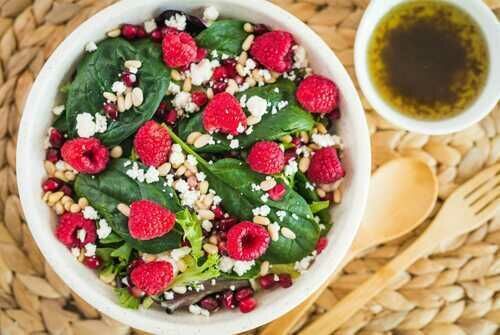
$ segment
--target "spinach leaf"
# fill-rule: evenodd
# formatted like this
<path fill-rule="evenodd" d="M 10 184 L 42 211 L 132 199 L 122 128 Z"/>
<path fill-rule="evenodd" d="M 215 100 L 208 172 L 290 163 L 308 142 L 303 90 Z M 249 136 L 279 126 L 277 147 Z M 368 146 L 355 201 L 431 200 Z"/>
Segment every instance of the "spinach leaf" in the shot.
<path fill-rule="evenodd" d="M 156 202 L 174 212 L 182 210 L 181 206 L 174 190 L 168 186 L 164 186 L 164 179 L 162 178 L 157 182 L 149 184 L 139 182 L 130 178 L 126 173 L 129 168 L 124 166 L 126 159 L 119 159 L 113 161 L 105 172 L 95 176 L 79 174 L 75 181 L 74 188 L 78 197 L 83 197 L 88 198 L 89 202 L 108 223 L 116 234 L 122 238 L 135 249 L 145 252 L 155 254 L 171 249 L 179 247 L 182 235 L 182 229 L 177 226 L 169 233 L 161 237 L 146 241 L 140 241 L 131 237 L 128 228 L 128 219 L 117 210 L 117 204 L 122 203 L 129 204 L 135 201 L 143 199 L 148 199 Z M 145 166 L 138 165 L 142 168 Z"/>
<path fill-rule="evenodd" d="M 224 53 L 231 56 L 238 56 L 242 51 L 242 44 L 249 34 L 244 31 L 243 27 L 245 23 L 244 21 L 236 20 L 220 20 L 215 22 L 202 32 L 196 37 L 197 45 L 210 50 L 216 50 L 221 53 Z"/>
<path fill-rule="evenodd" d="M 187 238 L 190 243 L 191 249 L 191 254 L 195 259 L 196 261 L 203 256 L 202 246 L 203 234 L 201 225 L 199 220 L 195 214 L 191 213 L 188 209 L 184 209 L 184 210 L 176 213 L 176 218 L 177 222 L 182 228 L 184 232 L 184 237 Z"/>
<path fill-rule="evenodd" d="M 250 135 L 242 134 L 237 137 L 239 141 L 240 148 L 245 148 L 260 140 L 276 140 L 286 135 L 301 131 L 311 131 L 314 125 L 314 120 L 311 114 L 305 111 L 297 105 L 294 96 L 296 87 L 294 83 L 288 80 L 281 80 L 274 84 L 252 88 L 238 94 L 236 98 L 240 99 L 245 94 L 247 99 L 253 96 L 258 96 L 263 98 L 270 103 L 269 111 L 281 101 L 287 101 L 289 105 L 273 115 L 270 111 L 262 117 L 262 121 L 253 127 L 253 131 Z M 202 113 L 198 113 L 190 118 L 180 122 L 178 130 L 179 135 L 182 139 L 186 140 L 190 133 L 195 131 L 203 133 L 205 132 L 202 121 Z M 212 134 L 215 144 L 205 146 L 195 150 L 200 153 L 215 153 L 231 151 L 230 142 L 226 137 L 220 134 Z"/>
<path fill-rule="evenodd" d="M 313 219 L 313 215 L 306 201 L 290 187 L 286 185 L 287 193 L 281 201 L 262 201 L 263 191 L 252 191 L 252 183 L 257 185 L 264 180 L 265 176 L 252 171 L 244 162 L 234 159 L 222 159 L 213 164 L 208 163 L 196 153 L 172 131 L 168 129 L 172 139 L 182 147 L 188 153 L 192 154 L 198 161 L 198 168 L 206 174 L 211 188 L 223 199 L 225 210 L 230 214 L 242 220 L 253 220 L 253 209 L 266 205 L 270 208 L 269 219 L 273 222 L 278 222 L 280 226 L 290 228 L 296 235 L 295 239 L 287 239 L 280 235 L 279 239 L 271 243 L 263 258 L 273 263 L 291 263 L 299 260 L 311 253 L 314 249 L 319 235 L 319 226 Z M 281 219 L 277 214 L 278 210 L 284 212 Z"/>
<path fill-rule="evenodd" d="M 139 107 L 134 107 L 128 111 L 120 114 L 117 121 L 108 122 L 107 132 L 95 135 L 109 146 L 118 144 L 123 140 L 131 135 L 146 121 L 152 118 L 164 95 L 170 81 L 170 71 L 161 60 L 161 50 L 159 46 L 148 40 L 131 43 L 121 38 L 115 39 L 108 39 L 98 44 L 98 49 L 94 52 L 85 56 L 78 66 L 76 76 L 70 87 L 66 104 L 66 118 L 70 137 L 76 137 L 76 119 L 78 114 L 85 112 L 94 115 L 102 111 L 102 105 L 105 101 L 103 92 L 111 90 L 112 85 L 117 79 L 117 75 L 123 71 L 123 65 L 125 61 L 138 59 L 143 63 L 138 75 L 139 79 L 139 87 L 144 91 L 144 103 Z"/>

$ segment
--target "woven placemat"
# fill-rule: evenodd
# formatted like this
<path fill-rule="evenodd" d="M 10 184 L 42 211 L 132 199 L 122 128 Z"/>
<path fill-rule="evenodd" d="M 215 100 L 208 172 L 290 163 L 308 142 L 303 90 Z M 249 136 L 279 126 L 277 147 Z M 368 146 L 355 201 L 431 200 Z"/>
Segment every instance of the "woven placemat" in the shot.
<path fill-rule="evenodd" d="M 68 289 L 47 265 L 37 248 L 24 221 L 17 192 L 15 170 L 15 152 L 18 124 L 26 96 L 43 63 L 63 38 L 84 20 L 115 0 L 0 0 L 0 219 L 0 271 L 0 334 L 76 334 L 128 334 L 134 331 L 100 314 Z M 499 332 L 500 314 L 500 215 L 472 233 L 444 245 L 429 257 L 421 259 L 404 273 L 398 281 L 378 296 L 348 322 L 335 334 L 451 334 L 492 335 Z M 397 157 L 410 156 L 423 160 L 435 170 L 440 182 L 439 195 L 440 200 L 434 211 L 435 215 L 442 202 L 459 184 L 485 167 L 500 160 L 500 105 L 479 123 L 459 133 L 443 136 L 425 136 L 398 129 L 375 114 L 364 99 L 371 136 L 374 157 L 373 168 Z M 369 0 L 276 0 L 275 2 L 308 23 L 332 47 L 355 81 L 353 66 L 353 46 L 356 28 Z M 304 318 L 298 328 L 314 320 L 411 242 L 424 226 L 410 235 L 374 249 L 348 264 L 343 273 L 329 288 Z M 489 6 L 500 16 L 500 0 L 486 0 Z"/>

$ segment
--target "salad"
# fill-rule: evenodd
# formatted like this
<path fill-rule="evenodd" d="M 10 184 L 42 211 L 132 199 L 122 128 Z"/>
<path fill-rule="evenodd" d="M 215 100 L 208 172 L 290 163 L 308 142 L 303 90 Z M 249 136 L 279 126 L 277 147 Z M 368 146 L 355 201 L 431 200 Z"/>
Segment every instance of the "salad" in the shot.
<path fill-rule="evenodd" d="M 119 303 L 126 308 L 143 309 L 156 305 L 170 313 L 183 309 L 195 314 L 207 316 L 221 309 L 237 309 L 246 314 L 257 307 L 256 290 L 287 289 L 311 265 L 327 244 L 326 236 L 331 227 L 330 208 L 341 201 L 340 187 L 345 173 L 342 164 L 342 141 L 335 133 L 335 124 L 340 116 L 339 105 L 340 93 L 334 81 L 312 72 L 305 51 L 289 32 L 235 19 L 220 19 L 217 8 L 207 7 L 199 17 L 171 9 L 139 25 L 126 24 L 108 33 L 104 41 L 87 43 L 84 55 L 70 81 L 61 87 L 64 104 L 53 108 L 55 119 L 47 133 L 45 167 L 48 177 L 43 183 L 43 199 L 58 216 L 55 234 L 77 260 L 96 272 L 100 279 L 114 288 Z"/>

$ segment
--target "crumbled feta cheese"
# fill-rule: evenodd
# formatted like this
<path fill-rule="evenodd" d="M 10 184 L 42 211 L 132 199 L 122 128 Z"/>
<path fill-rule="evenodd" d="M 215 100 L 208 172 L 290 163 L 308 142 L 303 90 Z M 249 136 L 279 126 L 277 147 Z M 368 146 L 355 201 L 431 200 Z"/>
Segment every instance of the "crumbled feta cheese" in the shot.
<path fill-rule="evenodd" d="M 294 52 L 294 62 L 293 67 L 298 69 L 307 67 L 308 65 L 307 53 L 304 47 L 297 45 L 295 45 L 292 49 Z"/>
<path fill-rule="evenodd" d="M 252 70 L 256 68 L 257 65 L 253 59 L 249 58 L 245 63 L 243 70 L 244 75 L 246 76 L 251 74 Z"/>
<path fill-rule="evenodd" d="M 274 92 L 279 94 L 280 90 L 278 87 L 275 87 L 273 91 L 274 91 Z"/>
<path fill-rule="evenodd" d="M 269 200 L 269 194 L 267 193 L 265 193 L 260 197 L 261 201 L 266 202 Z"/>
<path fill-rule="evenodd" d="M 185 30 L 186 26 L 186 16 L 181 14 L 176 14 L 170 17 L 169 19 L 165 20 L 165 25 L 172 28 L 182 31 Z"/>
<path fill-rule="evenodd" d="M 181 152 L 172 151 L 172 152 L 169 158 L 169 162 L 175 167 L 175 166 L 179 166 L 184 163 L 185 159 L 185 155 Z"/>
<path fill-rule="evenodd" d="M 317 133 L 312 135 L 312 140 L 313 142 L 321 147 L 330 147 L 335 145 L 339 145 L 341 142 L 340 137 L 336 136 L 337 135 L 325 134 L 317 134 Z"/>
<path fill-rule="evenodd" d="M 213 199 L 213 203 L 216 207 L 218 205 L 222 202 L 222 198 L 219 196 L 215 195 Z"/>
<path fill-rule="evenodd" d="M 85 229 L 79 229 L 77 232 L 77 236 L 78 240 L 82 243 L 84 242 L 87 235 L 87 233 Z"/>
<path fill-rule="evenodd" d="M 174 249 L 171 251 L 170 256 L 176 261 L 177 261 L 186 256 L 191 252 L 191 248 L 186 246 L 180 248 Z"/>
<path fill-rule="evenodd" d="M 87 257 L 91 257 L 95 256 L 97 246 L 94 244 L 93 244 L 90 243 L 85 245 L 85 256 Z"/>
<path fill-rule="evenodd" d="M 85 138 L 89 138 L 93 136 L 96 132 L 96 126 L 93 120 L 93 116 L 91 114 L 87 113 L 82 113 L 77 115 L 76 122 L 76 127 L 79 137 Z"/>
<path fill-rule="evenodd" d="M 202 227 L 205 231 L 210 232 L 212 230 L 213 226 L 212 222 L 207 220 L 203 220 L 201 226 L 202 224 Z"/>
<path fill-rule="evenodd" d="M 100 239 L 104 239 L 108 237 L 111 234 L 112 230 L 111 228 L 105 219 L 100 219 L 99 222 L 99 226 L 96 232 L 99 238 Z"/>
<path fill-rule="evenodd" d="M 283 221 L 284 218 L 287 214 L 287 212 L 282 210 L 280 210 L 276 212 L 276 214 L 281 222 L 282 221 Z"/>
<path fill-rule="evenodd" d="M 298 165 L 296 161 L 295 160 L 291 160 L 285 167 L 284 172 L 286 176 L 291 176 L 298 172 Z"/>
<path fill-rule="evenodd" d="M 125 84 L 121 81 L 117 81 L 112 84 L 112 91 L 118 94 L 123 94 L 126 90 L 127 88 Z"/>
<path fill-rule="evenodd" d="M 179 92 L 172 101 L 172 105 L 178 110 L 183 110 L 189 113 L 191 113 L 195 112 L 199 110 L 199 106 L 195 104 L 192 100 L 191 94 L 187 92 Z"/>
<path fill-rule="evenodd" d="M 247 271 L 248 271 L 255 265 L 255 261 L 254 260 L 250 261 L 240 261 L 238 260 L 234 262 L 234 265 L 233 270 L 240 276 L 244 275 Z"/>
<path fill-rule="evenodd" d="M 245 132 L 245 134 L 250 135 L 253 131 L 253 126 L 250 126 L 250 128 L 249 126 Z"/>
<path fill-rule="evenodd" d="M 90 206 L 86 206 L 82 211 L 83 215 L 85 219 L 94 220 L 100 219 L 99 218 L 99 216 L 97 212 L 94 208 Z"/>
<path fill-rule="evenodd" d="M 314 187 L 310 182 L 306 182 L 306 186 L 305 184 L 306 189 L 308 189 L 312 191 L 314 191 Z"/>
<path fill-rule="evenodd" d="M 277 106 L 278 110 L 281 110 L 285 108 L 289 104 L 288 101 L 284 100 L 279 102 L 278 102 Z"/>
<path fill-rule="evenodd" d="M 268 71 L 270 70 L 265 69 L 261 69 L 260 71 L 259 69 L 259 73 L 264 79 L 264 80 L 268 81 L 272 79 L 272 76 L 270 72 Z"/>
<path fill-rule="evenodd" d="M 72 248 L 71 251 L 71 255 L 72 253 L 73 257 L 78 258 L 80 256 L 81 250 L 78 248 Z"/>
<path fill-rule="evenodd" d="M 140 182 L 143 182 L 145 178 L 144 171 L 143 169 L 140 169 L 136 161 L 132 164 L 132 168 L 127 170 L 126 173 L 130 178 L 136 180 Z"/>
<path fill-rule="evenodd" d="M 144 30 L 149 34 L 155 30 L 157 29 L 157 25 L 155 20 L 153 19 L 152 19 L 144 22 Z"/>
<path fill-rule="evenodd" d="M 221 271 L 226 273 L 231 272 L 235 264 L 234 260 L 232 258 L 225 256 L 223 256 L 220 261 L 219 264 L 219 268 Z"/>
<path fill-rule="evenodd" d="M 201 314 L 201 310 L 202 308 L 197 305 L 189 305 L 189 311 L 190 313 L 195 315 L 199 315 Z"/>
<path fill-rule="evenodd" d="M 254 183 L 252 183 L 251 186 L 252 191 L 257 192 L 255 191 L 260 191 L 261 189 L 262 188 L 258 185 Z"/>
<path fill-rule="evenodd" d="M 168 86 L 166 94 L 168 95 L 172 95 L 177 94 L 180 92 L 180 86 L 175 83 L 172 81 L 170 81 L 169 86 Z"/>
<path fill-rule="evenodd" d="M 107 119 L 104 115 L 100 114 L 95 114 L 95 125 L 96 133 L 104 133 L 107 129 Z"/>
<path fill-rule="evenodd" d="M 183 193 L 187 192 L 189 190 L 189 186 L 187 182 L 185 180 L 181 179 L 180 179 L 175 182 L 174 189 L 178 191 L 178 192 L 182 194 Z"/>
<path fill-rule="evenodd" d="M 240 105 L 242 108 L 246 108 L 247 96 L 248 95 L 243 95 L 240 99 Z"/>
<path fill-rule="evenodd" d="M 267 113 L 267 101 L 261 97 L 257 96 L 251 96 L 246 103 L 247 108 L 250 113 L 254 116 L 260 118 L 265 114 Z"/>
<path fill-rule="evenodd" d="M 126 167 L 130 166 L 132 163 L 132 161 L 128 160 L 124 162 L 123 166 Z"/>
<path fill-rule="evenodd" d="M 164 291 L 164 298 L 167 300 L 173 300 L 175 295 L 174 292 L 170 291 L 166 291 L 165 293 Z"/>
<path fill-rule="evenodd" d="M 216 21 L 219 16 L 219 12 L 217 8 L 213 6 L 206 7 L 203 13 L 203 19 L 208 22 Z"/>
<path fill-rule="evenodd" d="M 245 131 L 245 127 L 240 123 L 239 122 L 237 129 L 236 129 L 239 134 L 240 132 L 240 134 L 244 132 Z"/>
<path fill-rule="evenodd" d="M 303 273 L 307 271 L 310 266 L 312 262 L 315 258 L 314 256 L 307 256 L 295 263 L 294 267 L 298 272 Z"/>
<path fill-rule="evenodd" d="M 189 165 L 193 167 L 197 165 L 198 163 L 196 159 L 193 155 L 189 154 L 188 153 L 186 161 Z"/>
<path fill-rule="evenodd" d="M 60 171 L 64 171 L 66 168 L 66 163 L 64 161 L 60 160 L 56 162 L 55 166 L 56 170 Z"/>
<path fill-rule="evenodd" d="M 211 51 L 211 57 L 214 58 L 218 58 L 219 54 L 218 56 L 218 51 L 215 49 Z"/>
<path fill-rule="evenodd" d="M 200 171 L 201 172 L 197 172 L 196 174 L 196 177 L 199 182 L 201 182 L 205 180 L 206 180 L 206 175 L 205 173 Z"/>
<path fill-rule="evenodd" d="M 325 230 L 326 228 L 327 227 L 323 224 L 319 224 L 320 231 L 321 230 Z"/>
<path fill-rule="evenodd" d="M 65 110 L 65 106 L 64 105 L 61 105 L 53 107 L 52 112 L 54 114 L 58 116 L 61 115 L 64 111 Z"/>
<path fill-rule="evenodd" d="M 192 84 L 196 86 L 200 86 L 205 83 L 209 81 L 211 78 L 213 73 L 212 66 L 211 62 L 207 59 L 203 59 L 197 64 L 191 64 L 190 69 L 191 74 Z"/>
<path fill-rule="evenodd" d="M 159 173 L 157 169 L 155 167 L 151 166 L 150 166 L 144 175 L 146 183 L 150 184 L 151 183 L 158 182 L 159 180 Z"/>
<path fill-rule="evenodd" d="M 252 212 L 254 215 L 255 216 L 263 216 L 267 217 L 269 214 L 271 210 L 269 206 L 265 205 L 258 207 L 252 210 Z"/>
<path fill-rule="evenodd" d="M 294 213 L 292 214 L 292 218 L 293 218 L 297 220 L 299 219 L 298 215 Z"/>
<path fill-rule="evenodd" d="M 190 190 L 183 193 L 181 193 L 180 197 L 182 201 L 181 200 L 182 205 L 192 208 L 200 196 L 200 192 L 195 190 Z"/>
<path fill-rule="evenodd" d="M 234 139 L 230 141 L 229 147 L 232 149 L 237 149 L 239 146 L 239 141 L 238 139 Z"/>
<path fill-rule="evenodd" d="M 85 46 L 85 51 L 89 52 L 90 53 L 91 53 L 97 50 L 98 48 L 95 42 L 91 41 L 92 42 L 88 42 Z"/>

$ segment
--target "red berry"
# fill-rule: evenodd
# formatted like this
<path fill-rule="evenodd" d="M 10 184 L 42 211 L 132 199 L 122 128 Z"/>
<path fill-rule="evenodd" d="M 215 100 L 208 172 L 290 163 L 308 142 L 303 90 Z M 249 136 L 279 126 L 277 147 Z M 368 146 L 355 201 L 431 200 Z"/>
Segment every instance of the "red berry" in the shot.
<path fill-rule="evenodd" d="M 170 125 L 174 125 L 176 123 L 178 115 L 176 110 L 172 109 L 173 110 L 168 111 L 165 115 L 164 119 L 166 123 Z"/>
<path fill-rule="evenodd" d="M 320 184 L 327 184 L 332 183 L 340 179 L 345 176 L 345 172 L 341 162 L 338 156 L 336 149 L 332 147 L 326 147 L 328 148 L 323 148 L 314 152 L 314 155 L 312 156 L 310 165 L 307 174 L 309 180 L 315 183 Z"/>
<path fill-rule="evenodd" d="M 218 231 L 226 232 L 232 227 L 239 222 L 238 221 L 236 218 L 230 217 L 228 218 L 224 218 L 219 220 L 221 221 L 216 222 L 215 229 Z"/>
<path fill-rule="evenodd" d="M 287 191 L 285 185 L 281 183 L 279 184 L 278 184 L 270 190 L 268 192 L 270 199 L 274 201 L 280 201 L 285 196 Z"/>
<path fill-rule="evenodd" d="M 137 76 L 134 74 L 127 71 L 121 74 L 121 78 L 124 84 L 128 87 L 133 87 L 134 85 L 137 81 Z"/>
<path fill-rule="evenodd" d="M 137 26 L 137 35 L 136 33 L 137 38 L 143 38 L 147 36 L 147 34 L 143 26 Z"/>
<path fill-rule="evenodd" d="M 151 32 L 151 39 L 155 42 L 161 42 L 163 38 L 163 34 L 161 30 L 161 29 L 158 28 Z"/>
<path fill-rule="evenodd" d="M 229 84 L 225 81 L 217 81 L 213 83 L 212 88 L 215 94 L 220 93 L 225 91 L 228 85 Z"/>
<path fill-rule="evenodd" d="M 218 250 L 219 248 L 219 253 L 224 256 L 226 256 L 228 255 L 227 250 L 227 243 L 223 241 L 221 241 L 217 244 Z"/>
<path fill-rule="evenodd" d="M 227 236 L 227 250 L 230 257 L 237 260 L 249 261 L 254 260 L 262 256 L 268 248 L 270 241 L 270 237 L 268 231 L 262 226 L 247 221 L 243 221 L 229 229 Z"/>
<path fill-rule="evenodd" d="M 277 286 L 277 281 L 275 281 L 275 275 L 273 274 L 267 274 L 267 275 L 259 277 L 258 281 L 261 288 L 264 289 L 271 289 Z"/>
<path fill-rule="evenodd" d="M 59 150 L 54 148 L 48 148 L 46 154 L 46 160 L 51 161 L 49 162 L 55 163 L 60 160 Z"/>
<path fill-rule="evenodd" d="M 57 129 L 56 128 L 52 128 L 50 132 L 49 139 L 50 145 L 54 148 L 59 148 L 63 145 L 64 141 L 64 137 L 62 133 Z"/>
<path fill-rule="evenodd" d="M 129 232 L 132 237 L 139 240 L 150 240 L 164 235 L 171 231 L 175 224 L 175 215 L 169 210 L 150 200 L 140 200 L 132 203 L 130 207 L 130 213 L 128 221 Z"/>
<path fill-rule="evenodd" d="M 254 293 L 253 289 L 246 287 L 244 288 L 238 289 L 235 294 L 235 299 L 239 302 L 240 302 L 254 295 Z"/>
<path fill-rule="evenodd" d="M 95 242 L 97 236 L 95 223 L 93 220 L 85 219 L 82 213 L 71 213 L 67 212 L 59 217 L 59 221 L 55 232 L 57 239 L 69 248 L 82 247 L 87 244 Z M 85 237 L 82 242 L 78 237 L 78 230 L 85 230 Z"/>
<path fill-rule="evenodd" d="M 72 197 L 73 195 L 73 191 L 71 187 L 67 184 L 63 184 L 59 190 L 60 191 L 61 191 L 67 196 Z"/>
<path fill-rule="evenodd" d="M 288 274 L 283 273 L 278 275 L 279 280 L 278 282 L 281 288 L 288 288 L 292 286 L 293 284 L 291 276 Z"/>
<path fill-rule="evenodd" d="M 257 304 L 256 300 L 252 297 L 250 297 L 240 302 L 239 307 L 240 311 L 243 313 L 248 313 L 252 311 L 256 308 Z"/>
<path fill-rule="evenodd" d="M 265 33 L 269 32 L 269 28 L 266 25 L 262 24 L 257 24 L 255 25 L 254 26 L 254 32 L 253 32 L 255 36 L 261 35 Z"/>
<path fill-rule="evenodd" d="M 284 153 L 281 148 L 277 143 L 270 141 L 261 141 L 254 144 L 250 150 L 249 155 L 248 153 L 247 161 L 251 169 L 256 172 L 269 175 L 274 174 L 280 173 L 283 169 L 285 164 L 285 160 Z"/>
<path fill-rule="evenodd" d="M 163 119 L 165 116 L 166 111 L 168 106 L 167 107 L 167 103 L 163 102 L 161 102 L 158 107 L 155 113 L 155 116 L 161 119 Z"/>
<path fill-rule="evenodd" d="M 100 257 L 96 256 L 92 256 L 94 257 L 85 257 L 83 261 L 83 264 L 89 268 L 92 269 L 97 269 L 102 266 L 102 261 Z"/>
<path fill-rule="evenodd" d="M 228 93 L 224 92 L 215 95 L 211 101 L 207 105 L 202 116 L 204 129 L 210 133 L 215 132 L 220 132 L 226 134 L 238 135 L 239 133 L 238 128 L 243 128 L 244 130 L 247 126 L 247 120 L 245 115 L 239 102 L 235 97 Z"/>
<path fill-rule="evenodd" d="M 177 68 L 189 65 L 196 60 L 198 49 L 194 40 L 190 35 L 184 32 L 180 32 L 173 30 L 169 30 L 164 36 L 162 44 L 163 55 L 163 59 L 166 65 L 172 68 Z"/>
<path fill-rule="evenodd" d="M 167 261 L 154 261 L 152 262 L 140 264 L 133 268 L 130 274 L 130 278 L 133 285 L 149 295 L 157 295 L 166 289 L 173 277 L 173 267 L 171 263 Z"/>
<path fill-rule="evenodd" d="M 42 183 L 42 188 L 44 192 L 54 192 L 60 189 L 64 182 L 56 178 L 49 178 Z"/>
<path fill-rule="evenodd" d="M 103 145 L 99 139 L 95 138 L 77 138 L 66 141 L 61 149 L 62 158 L 72 167 L 79 172 L 89 174 L 96 174 L 103 171 L 107 166 L 109 159 L 109 153 L 107 148 Z"/>
<path fill-rule="evenodd" d="M 121 29 L 121 34 L 124 38 L 128 40 L 132 40 L 136 38 L 138 34 L 138 27 L 134 25 L 130 24 L 124 24 Z"/>
<path fill-rule="evenodd" d="M 312 113 L 329 113 L 336 109 L 338 105 L 340 96 L 337 86 L 329 79 L 319 75 L 311 75 L 304 79 L 299 85 L 296 92 L 296 97 L 301 106 Z"/>
<path fill-rule="evenodd" d="M 199 62 L 204 59 L 207 55 L 208 53 L 207 49 L 203 48 L 198 48 L 197 50 L 196 59 L 195 57 L 195 62 Z"/>
<path fill-rule="evenodd" d="M 266 68 L 272 71 L 281 73 L 286 72 L 292 68 L 292 47 L 294 43 L 293 37 L 290 33 L 282 31 L 270 31 L 272 32 L 267 32 L 255 38 L 255 40 L 250 50 L 251 56 Z"/>
<path fill-rule="evenodd" d="M 335 121 L 339 119 L 340 119 L 341 115 L 340 110 L 341 109 L 337 108 L 335 109 L 330 113 L 328 115 L 331 121 Z"/>
<path fill-rule="evenodd" d="M 287 149 L 284 154 L 284 158 L 285 164 L 288 164 L 292 159 L 296 158 L 296 150 L 292 148 L 291 149 Z"/>
<path fill-rule="evenodd" d="M 218 82 L 228 78 L 228 75 L 225 67 L 223 66 L 218 66 L 213 70 L 212 79 L 213 81 Z"/>
<path fill-rule="evenodd" d="M 227 309 L 233 309 L 236 307 L 234 295 L 234 292 L 230 290 L 225 290 L 222 296 L 222 302 L 223 306 Z"/>
<path fill-rule="evenodd" d="M 116 104 L 111 102 L 107 102 L 103 105 L 103 109 L 106 115 L 111 119 L 116 120 L 118 117 L 118 108 Z"/>
<path fill-rule="evenodd" d="M 166 128 L 151 119 L 143 125 L 137 132 L 134 139 L 134 149 L 141 160 L 145 165 L 157 167 L 161 165 L 167 161 L 171 150 L 172 141 Z"/>
<path fill-rule="evenodd" d="M 201 307 L 211 312 L 215 310 L 216 310 L 219 306 L 218 300 L 211 296 L 208 296 L 204 298 L 199 302 L 200 307 Z"/>
<path fill-rule="evenodd" d="M 203 91 L 196 91 L 191 94 L 191 98 L 192 100 L 197 106 L 202 107 L 207 104 L 208 100 L 208 98 L 205 92 Z"/>
<path fill-rule="evenodd" d="M 299 137 L 296 137 L 292 138 L 292 144 L 297 148 L 301 146 L 302 144 L 301 138 Z"/>
<path fill-rule="evenodd" d="M 216 219 L 218 220 L 223 218 L 224 217 L 224 213 L 222 209 L 220 209 L 222 208 L 218 206 L 214 208 L 212 209 L 214 210 L 212 210 L 215 216 L 215 220 Z"/>
<path fill-rule="evenodd" d="M 328 239 L 325 237 L 320 237 L 318 241 L 317 242 L 315 249 L 317 253 L 317 254 L 321 254 L 323 250 L 327 247 L 328 243 Z"/>

